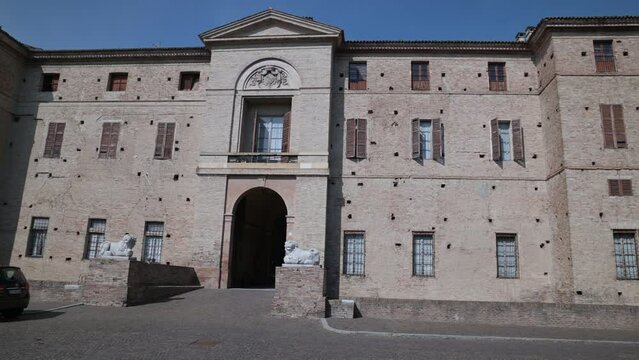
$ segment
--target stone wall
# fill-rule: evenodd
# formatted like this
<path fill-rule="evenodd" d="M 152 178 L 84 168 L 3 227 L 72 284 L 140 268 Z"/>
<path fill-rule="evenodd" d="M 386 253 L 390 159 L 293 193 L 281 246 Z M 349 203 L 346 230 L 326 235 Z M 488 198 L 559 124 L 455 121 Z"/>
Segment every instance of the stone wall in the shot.
<path fill-rule="evenodd" d="M 375 298 L 355 298 L 357 308 L 363 317 L 410 320 L 419 321 L 503 325 L 554 327 L 565 327 L 599 329 L 614 329 L 635 330 L 639 324 L 639 306 L 591 305 L 514 302 L 507 303 L 499 302 L 406 300 Z"/>
<path fill-rule="evenodd" d="M 297 318 L 301 317 L 310 318 L 324 318 L 326 310 L 326 299 L 324 295 L 325 284 L 324 283 L 324 269 L 319 266 L 283 266 L 276 268 L 276 291 L 272 305 L 272 314 L 276 316 L 292 317 Z"/>

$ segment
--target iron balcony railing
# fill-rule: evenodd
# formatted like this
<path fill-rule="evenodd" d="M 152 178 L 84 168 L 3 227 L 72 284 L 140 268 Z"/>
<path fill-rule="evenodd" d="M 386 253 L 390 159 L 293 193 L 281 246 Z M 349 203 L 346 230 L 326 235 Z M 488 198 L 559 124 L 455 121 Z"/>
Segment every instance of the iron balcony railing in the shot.
<path fill-rule="evenodd" d="M 298 155 L 292 155 L 284 153 L 237 153 L 239 154 L 228 155 L 228 163 L 297 163 L 298 159 Z"/>

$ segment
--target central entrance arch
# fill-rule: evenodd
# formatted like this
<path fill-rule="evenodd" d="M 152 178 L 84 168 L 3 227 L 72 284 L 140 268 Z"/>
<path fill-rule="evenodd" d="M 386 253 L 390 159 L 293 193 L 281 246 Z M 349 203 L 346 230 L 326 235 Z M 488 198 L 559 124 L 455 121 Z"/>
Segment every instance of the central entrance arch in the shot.
<path fill-rule="evenodd" d="M 272 288 L 275 284 L 275 268 L 282 265 L 284 254 L 284 244 L 286 237 L 286 220 L 287 210 L 284 200 L 273 190 L 263 187 L 258 187 L 247 191 L 238 199 L 233 212 L 233 222 L 230 246 L 230 266 L 229 287 L 254 288 Z"/>

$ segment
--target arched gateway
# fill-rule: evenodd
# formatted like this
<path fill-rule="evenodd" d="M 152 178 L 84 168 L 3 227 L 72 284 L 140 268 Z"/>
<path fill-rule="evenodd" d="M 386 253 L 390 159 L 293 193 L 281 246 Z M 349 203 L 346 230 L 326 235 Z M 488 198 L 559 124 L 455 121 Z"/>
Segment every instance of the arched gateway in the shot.
<path fill-rule="evenodd" d="M 284 200 L 274 191 L 265 187 L 258 187 L 247 191 L 237 200 L 233 212 L 233 222 L 230 247 L 230 266 L 229 287 L 256 288 L 270 288 L 275 286 L 275 267 L 282 265 L 284 254 L 284 244 L 286 236 L 286 220 L 287 210 Z"/>

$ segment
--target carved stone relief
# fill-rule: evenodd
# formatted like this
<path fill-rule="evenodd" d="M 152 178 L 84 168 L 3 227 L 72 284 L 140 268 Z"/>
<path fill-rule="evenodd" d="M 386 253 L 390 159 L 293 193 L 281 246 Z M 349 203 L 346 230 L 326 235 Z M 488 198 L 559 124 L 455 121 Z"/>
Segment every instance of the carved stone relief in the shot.
<path fill-rule="evenodd" d="M 268 65 L 259 68 L 250 75 L 247 82 L 246 88 L 275 89 L 289 86 L 288 77 L 288 73 L 283 69 L 277 66 L 272 65 Z"/>

